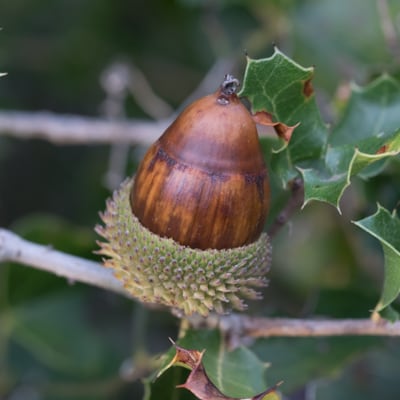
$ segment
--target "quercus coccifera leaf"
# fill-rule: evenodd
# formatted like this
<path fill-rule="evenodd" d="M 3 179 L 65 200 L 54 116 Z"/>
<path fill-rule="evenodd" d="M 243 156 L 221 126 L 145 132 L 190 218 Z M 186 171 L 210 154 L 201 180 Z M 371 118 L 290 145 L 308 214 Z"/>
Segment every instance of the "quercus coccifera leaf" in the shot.
<path fill-rule="evenodd" d="M 183 348 L 175 344 L 175 348 L 176 352 L 174 357 L 164 370 L 174 365 L 178 365 L 183 366 L 191 370 L 189 375 L 184 383 L 177 386 L 177 387 L 186 389 L 193 393 L 199 400 L 278 400 L 280 397 L 276 390 L 279 385 L 275 385 L 252 397 L 248 398 L 241 398 L 231 397 L 224 394 L 220 390 L 210 379 L 205 369 L 203 362 L 203 356 L 205 351 L 191 350 Z"/>
<path fill-rule="evenodd" d="M 315 95 L 311 81 L 314 74 L 314 68 L 304 68 L 283 54 L 279 49 L 275 48 L 274 54 L 268 58 L 255 60 L 248 58 L 242 89 L 239 95 L 245 97 L 250 101 L 253 113 L 259 113 L 264 112 L 271 116 L 272 121 L 279 122 L 278 128 L 284 126 L 293 128 L 289 140 L 284 140 L 284 145 L 278 151 L 274 153 L 271 162 L 273 170 L 280 178 L 284 185 L 297 174 L 296 165 L 320 158 L 326 145 L 328 130 L 321 117 L 315 99 Z"/>
<path fill-rule="evenodd" d="M 324 163 L 321 163 L 319 168 L 303 169 L 299 168 L 304 180 L 305 190 L 305 198 L 304 205 L 313 200 L 317 200 L 329 203 L 333 205 L 340 211 L 340 200 L 345 190 L 351 184 L 351 177 L 360 173 L 366 168 L 373 164 L 397 155 L 400 151 L 400 129 L 388 135 L 378 134 L 368 139 L 360 140 L 357 146 L 346 144 L 333 147 L 329 146 L 325 155 Z"/>
<path fill-rule="evenodd" d="M 378 209 L 376 213 L 359 221 L 354 222 L 356 225 L 370 234 L 380 241 L 382 246 L 385 260 L 385 274 L 382 293 L 379 301 L 375 308 L 374 312 L 380 312 L 390 305 L 396 299 L 400 292 L 400 220 L 396 212 L 391 213 L 378 204 Z"/>
<path fill-rule="evenodd" d="M 341 120 L 329 136 L 328 145 L 323 159 L 310 168 L 299 168 L 304 180 L 305 192 L 304 205 L 313 200 L 323 201 L 333 205 L 340 211 L 340 200 L 345 190 L 350 184 L 351 176 L 359 175 L 368 177 L 375 175 L 381 171 L 383 166 L 382 161 L 387 160 L 399 154 L 400 148 L 400 84 L 390 76 L 384 75 L 363 88 L 353 85 L 352 93 Z"/>
<path fill-rule="evenodd" d="M 303 178 L 304 188 L 304 197 L 303 206 L 314 200 L 332 204 L 340 213 L 340 201 L 346 189 L 351 183 L 351 178 L 355 176 L 366 178 L 376 175 L 382 171 L 386 164 L 400 153 L 400 83 L 395 79 L 385 74 L 379 77 L 364 87 L 352 85 L 351 94 L 340 119 L 329 134 L 319 112 L 311 82 L 314 72 L 314 68 L 304 68 L 276 49 L 270 58 L 256 60 L 248 59 L 241 95 L 250 100 L 253 113 L 267 113 L 271 120 L 292 128 L 291 136 L 277 152 L 271 152 L 269 163 L 272 172 L 285 187 L 299 172 Z M 387 235 L 388 231 L 382 232 L 378 222 L 389 215 L 379 207 L 379 213 L 356 224 L 381 241 L 385 258 L 385 278 L 383 292 L 376 311 L 382 311 L 396 298 L 400 290 L 399 246 L 392 246 L 393 236 L 400 237 L 400 229 L 392 228 L 391 239 Z M 397 225 L 398 217 L 392 217 L 390 226 Z"/>
<path fill-rule="evenodd" d="M 323 201 L 332 204 L 340 211 L 339 202 L 345 190 L 350 184 L 350 178 L 355 175 L 371 176 L 380 172 L 383 164 L 378 162 L 396 156 L 400 150 L 400 83 L 391 77 L 384 75 L 375 80 L 364 88 L 353 85 L 351 96 L 341 119 L 330 134 L 319 112 L 311 82 L 315 69 L 303 67 L 284 55 L 279 49 L 275 48 L 274 54 L 269 58 L 254 60 L 249 58 L 244 76 L 243 87 L 239 95 L 247 98 L 251 103 L 252 110 L 256 115 L 267 115 L 270 120 L 276 123 L 275 128 L 284 132 L 280 137 L 285 139 L 278 152 L 272 154 L 270 162 L 272 171 L 284 185 L 300 172 L 304 181 L 305 192 L 304 205 L 313 200 Z"/>
<path fill-rule="evenodd" d="M 280 400 L 280 394 L 277 390 L 279 384 L 266 389 L 265 374 L 268 364 L 262 361 L 250 350 L 244 347 L 240 347 L 230 350 L 221 334 L 218 330 L 189 330 L 175 345 L 173 341 L 173 346 L 165 356 L 163 364 L 155 379 L 146 381 L 146 400 L 156 399 L 159 392 L 159 383 L 166 376 L 173 380 L 174 385 L 178 388 L 174 398 L 181 399 L 186 399 L 186 395 L 190 392 L 201 400 Z M 185 371 L 178 376 L 170 372 Z M 174 366 L 186 368 L 170 368 Z"/>

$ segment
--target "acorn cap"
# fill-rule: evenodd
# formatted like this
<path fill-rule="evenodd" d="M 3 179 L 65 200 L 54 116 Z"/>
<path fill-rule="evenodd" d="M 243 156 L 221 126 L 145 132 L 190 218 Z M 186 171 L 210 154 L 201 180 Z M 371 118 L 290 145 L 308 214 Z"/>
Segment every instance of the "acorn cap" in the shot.
<path fill-rule="evenodd" d="M 269 239 L 264 232 L 255 242 L 244 246 L 220 250 L 212 249 L 206 250 L 194 249 L 180 244 L 172 239 L 160 237 L 144 227 L 132 213 L 129 196 L 134 179 L 127 179 L 107 202 L 107 209 L 101 216 L 105 226 L 96 225 L 96 232 L 104 238 L 107 242 L 99 242 L 100 249 L 98 253 L 108 257 L 104 262 L 105 266 L 113 269 L 116 277 L 122 281 L 127 291 L 142 302 L 163 304 L 173 308 L 186 315 L 197 313 L 206 317 L 212 310 L 222 315 L 231 309 L 243 310 L 247 307 L 242 298 L 258 299 L 262 296 L 254 288 L 266 286 L 267 282 L 265 276 L 269 269 L 271 250 Z"/>

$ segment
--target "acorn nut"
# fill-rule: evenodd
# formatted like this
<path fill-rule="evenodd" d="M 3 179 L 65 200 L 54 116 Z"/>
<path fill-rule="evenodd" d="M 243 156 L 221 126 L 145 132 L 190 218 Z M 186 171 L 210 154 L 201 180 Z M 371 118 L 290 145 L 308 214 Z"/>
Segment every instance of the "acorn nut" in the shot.
<path fill-rule="evenodd" d="M 135 297 L 144 302 L 159 303 L 172 307 L 186 315 L 197 313 L 206 316 L 211 311 L 223 313 L 232 308 L 242 310 L 246 307 L 243 298 L 258 299 L 261 295 L 254 288 L 265 286 L 270 262 L 271 247 L 267 235 L 262 232 L 268 211 L 270 194 L 267 172 L 258 138 L 256 126 L 251 115 L 235 93 L 240 82 L 228 74 L 221 86 L 214 94 L 199 99 L 187 107 L 148 150 L 134 178 L 126 180 L 108 201 L 106 210 L 101 216 L 105 226 L 97 226 L 96 231 L 107 240 L 100 243 L 99 253 L 108 257 L 104 262 L 107 267 L 113 268 L 116 277 L 122 280 L 126 289 Z"/>

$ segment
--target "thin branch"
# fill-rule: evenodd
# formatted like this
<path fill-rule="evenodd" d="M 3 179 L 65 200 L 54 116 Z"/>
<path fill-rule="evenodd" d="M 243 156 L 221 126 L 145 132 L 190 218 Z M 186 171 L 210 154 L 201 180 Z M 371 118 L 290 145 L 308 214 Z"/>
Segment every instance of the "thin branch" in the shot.
<path fill-rule="evenodd" d="M 295 212 L 299 211 L 303 203 L 304 197 L 304 186 L 303 181 L 299 178 L 295 178 L 289 185 L 291 195 L 289 199 L 284 208 L 276 218 L 268 230 L 269 237 L 274 237 L 277 233 L 290 219 Z"/>
<path fill-rule="evenodd" d="M 155 122 L 142 120 L 110 121 L 105 119 L 67 115 L 59 115 L 49 112 L 32 112 L 4 111 L 0 113 L 0 134 L 13 136 L 22 139 L 28 139 L 35 138 L 44 139 L 56 144 L 87 144 L 96 143 L 101 144 L 120 143 L 149 145 L 157 139 L 170 123 L 169 119 Z"/>
<path fill-rule="evenodd" d="M 165 118 L 173 114 L 174 111 L 172 107 L 154 92 L 149 82 L 146 78 L 143 72 L 132 64 L 129 64 L 129 76 L 128 87 L 130 92 L 138 104 L 146 114 L 152 117 L 153 119 L 158 120 Z"/>
<path fill-rule="evenodd" d="M 72 282 L 77 281 L 100 287 L 108 290 L 127 295 L 121 283 L 113 275 L 111 270 L 104 268 L 101 264 L 71 255 L 55 250 L 49 246 L 39 245 L 25 240 L 13 233 L 4 229 L 0 229 L 0 263 L 7 261 L 15 262 L 50 272 L 58 276 L 64 277 Z"/>
<path fill-rule="evenodd" d="M 400 322 L 391 323 L 383 320 L 377 321 L 370 319 L 345 319 L 339 320 L 271 318 L 250 317 L 245 315 L 234 314 L 222 317 L 212 316 L 206 319 L 190 318 L 190 323 L 194 326 L 218 327 L 225 332 L 239 337 L 258 338 L 276 336 L 301 337 L 360 335 L 383 336 L 400 336 Z M 20 263 L 56 274 L 73 281 L 77 281 L 100 287 L 124 295 L 129 296 L 123 288 L 121 283 L 112 275 L 112 271 L 104 268 L 101 264 L 57 251 L 50 247 L 36 244 L 25 240 L 5 229 L 0 229 L 0 262 L 11 261 Z"/>
<path fill-rule="evenodd" d="M 100 82 L 107 96 L 102 103 L 101 109 L 108 120 L 118 121 L 126 118 L 126 116 L 124 104 L 126 100 L 128 92 L 127 90 L 131 76 L 129 66 L 122 62 L 116 62 L 111 64 L 101 75 Z M 128 163 L 130 147 L 123 143 L 116 143 L 111 146 L 109 156 L 108 167 L 104 181 L 106 187 L 111 191 L 115 190 L 123 179 L 126 173 L 126 167 Z"/>
<path fill-rule="evenodd" d="M 395 25 L 391 18 L 389 6 L 387 0 L 377 0 L 377 8 L 379 13 L 381 25 L 382 30 L 384 38 L 388 48 L 392 55 L 396 60 L 400 60 L 400 44 L 398 36 Z"/>
<path fill-rule="evenodd" d="M 157 103 L 158 113 L 149 113 L 149 104 L 152 103 L 152 110 L 154 111 L 155 95 L 144 81 L 139 71 L 130 66 L 130 70 L 125 72 L 129 75 L 135 74 L 135 85 L 129 83 L 129 89 L 134 95 L 136 99 L 145 90 L 149 99 L 146 100 L 146 112 L 158 121 L 150 121 L 137 119 L 121 120 L 58 114 L 46 111 L 34 112 L 8 111 L 0 111 L 0 135 L 6 135 L 24 139 L 44 139 L 50 142 L 61 145 L 70 144 L 79 144 L 83 145 L 96 144 L 116 144 L 121 143 L 133 145 L 135 144 L 150 145 L 160 136 L 176 116 L 172 109 L 159 99 Z M 211 92 L 216 88 L 215 84 L 218 80 L 217 76 L 222 77 L 233 67 L 233 60 L 218 59 L 191 96 L 184 102 L 182 106 L 186 105 L 196 98 Z M 161 118 L 169 113 L 169 118 Z M 122 85 L 126 82 L 118 82 Z M 129 80 L 129 76 L 124 78 Z"/>
<path fill-rule="evenodd" d="M 58 114 L 46 111 L 32 112 L 10 111 L 0 111 L 0 135 L 15 137 L 21 139 L 43 139 L 55 144 L 62 145 L 119 144 L 117 143 L 133 145 L 139 144 L 148 146 L 155 142 L 157 139 L 171 123 L 174 115 L 170 118 L 157 121 L 150 121 L 134 119 L 118 120 L 82 116 Z M 261 131 L 260 136 L 264 135 Z"/>
<path fill-rule="evenodd" d="M 238 345 L 243 344 L 250 338 L 285 337 L 316 337 L 339 336 L 400 336 L 400 321 L 393 323 L 382 319 L 376 320 L 371 318 L 367 319 L 324 319 L 320 318 L 308 319 L 280 318 L 252 317 L 241 314 L 234 314 L 223 316 L 214 315 L 205 319 L 201 317 L 193 316 L 189 318 L 190 326 L 197 329 L 202 328 L 218 328 L 223 332 L 228 340 L 230 347 L 234 348 Z"/>
<path fill-rule="evenodd" d="M 377 322 L 370 319 L 344 319 L 340 320 L 334 319 L 300 319 L 278 318 L 255 318 L 244 316 L 234 316 L 240 320 L 242 335 L 257 338 L 278 336 L 281 337 L 302 337 L 343 336 L 348 335 L 357 336 L 400 336 L 400 322 L 393 323 L 385 320 L 381 320 Z"/>

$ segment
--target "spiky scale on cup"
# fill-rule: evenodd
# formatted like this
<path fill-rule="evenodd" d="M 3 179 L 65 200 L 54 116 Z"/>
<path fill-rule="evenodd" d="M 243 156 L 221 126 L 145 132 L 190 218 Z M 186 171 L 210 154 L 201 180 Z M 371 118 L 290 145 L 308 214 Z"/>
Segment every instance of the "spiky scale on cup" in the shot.
<path fill-rule="evenodd" d="M 259 298 L 259 294 L 252 288 L 266 286 L 265 275 L 269 267 L 270 249 L 268 238 L 262 232 L 269 206 L 269 183 L 255 124 L 251 115 L 235 94 L 238 81 L 228 75 L 222 85 L 214 94 L 201 98 L 187 107 L 156 142 L 150 147 L 139 167 L 135 178 L 125 182 L 107 205 L 107 211 L 101 216 L 106 227 L 97 227 L 97 232 L 106 239 L 107 243 L 100 243 L 100 253 L 109 257 L 104 263 L 116 271 L 116 276 L 123 281 L 127 290 L 141 301 L 159 303 L 176 308 L 188 315 L 196 312 L 205 315 L 214 310 L 220 314 L 233 307 L 240 310 L 245 308 L 242 298 Z"/>

